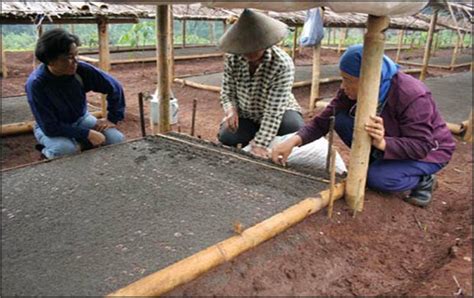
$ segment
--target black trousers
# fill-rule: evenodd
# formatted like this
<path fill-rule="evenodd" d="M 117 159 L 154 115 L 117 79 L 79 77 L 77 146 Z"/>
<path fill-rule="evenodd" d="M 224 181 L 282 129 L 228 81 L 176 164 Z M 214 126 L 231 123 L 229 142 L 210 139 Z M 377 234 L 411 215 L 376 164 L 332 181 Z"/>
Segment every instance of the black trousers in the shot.
<path fill-rule="evenodd" d="M 229 146 L 236 146 L 240 144 L 244 147 L 252 140 L 257 132 L 260 128 L 260 124 L 252 120 L 245 118 L 239 117 L 239 123 L 237 131 L 235 132 L 230 131 L 224 122 L 221 126 L 218 135 L 218 140 L 223 144 Z M 304 125 L 304 121 L 300 112 L 289 110 L 284 113 L 277 135 L 279 136 L 284 135 L 291 133 L 296 132 Z"/>

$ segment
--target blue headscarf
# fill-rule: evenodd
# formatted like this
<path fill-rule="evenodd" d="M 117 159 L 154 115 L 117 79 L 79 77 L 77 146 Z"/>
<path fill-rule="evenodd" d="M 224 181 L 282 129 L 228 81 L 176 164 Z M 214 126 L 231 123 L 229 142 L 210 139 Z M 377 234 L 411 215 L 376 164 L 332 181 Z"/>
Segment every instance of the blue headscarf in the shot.
<path fill-rule="evenodd" d="M 360 76 L 361 63 L 362 59 L 363 47 L 362 45 L 355 45 L 349 47 L 340 58 L 339 67 L 340 70 L 352 76 L 359 78 Z M 391 86 L 391 79 L 397 72 L 400 66 L 395 63 L 388 57 L 384 54 L 382 65 L 381 78 L 379 94 L 379 104 L 384 102 Z"/>

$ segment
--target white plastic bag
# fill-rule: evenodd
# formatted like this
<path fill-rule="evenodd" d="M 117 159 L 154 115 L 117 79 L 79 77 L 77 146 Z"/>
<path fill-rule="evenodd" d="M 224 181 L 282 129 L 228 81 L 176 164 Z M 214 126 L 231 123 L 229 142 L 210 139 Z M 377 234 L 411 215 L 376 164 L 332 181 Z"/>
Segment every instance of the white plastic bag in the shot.
<path fill-rule="evenodd" d="M 310 47 L 318 45 L 324 37 L 324 28 L 323 21 L 322 17 L 320 13 L 320 9 L 316 8 L 307 11 L 307 14 L 303 28 L 300 39 L 300 45 L 304 47 Z"/>
<path fill-rule="evenodd" d="M 322 170 L 326 168 L 326 163 L 328 147 L 328 142 L 323 136 L 317 140 L 300 147 L 295 147 L 289 156 L 287 161 L 288 165 L 293 166 L 318 169 L 318 170 Z M 336 158 L 335 165 L 337 174 L 342 174 L 347 171 L 346 166 L 339 153 L 336 153 Z M 282 136 L 276 136 L 272 141 L 269 146 L 270 149 L 276 145 L 288 139 L 296 133 L 293 133 Z M 250 145 L 248 145 L 242 149 L 248 153 L 250 150 Z"/>

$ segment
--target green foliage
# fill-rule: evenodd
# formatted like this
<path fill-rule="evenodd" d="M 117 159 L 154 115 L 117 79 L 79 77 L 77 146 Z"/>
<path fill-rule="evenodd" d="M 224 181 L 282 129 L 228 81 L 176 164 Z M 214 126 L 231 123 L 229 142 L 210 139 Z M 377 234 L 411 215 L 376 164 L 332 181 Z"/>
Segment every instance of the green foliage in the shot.
<path fill-rule="evenodd" d="M 128 44 L 133 47 L 145 46 L 147 44 L 154 43 L 155 41 L 154 26 L 153 22 L 149 21 L 144 21 L 133 25 L 130 29 L 126 34 L 122 35 L 118 41 L 119 44 Z"/>
<path fill-rule="evenodd" d="M 34 47 L 36 42 L 36 38 L 34 35 L 26 33 L 27 32 L 24 32 L 20 33 L 8 33 L 3 35 L 3 45 L 4 49 L 8 50 L 12 50 L 33 49 Z"/>

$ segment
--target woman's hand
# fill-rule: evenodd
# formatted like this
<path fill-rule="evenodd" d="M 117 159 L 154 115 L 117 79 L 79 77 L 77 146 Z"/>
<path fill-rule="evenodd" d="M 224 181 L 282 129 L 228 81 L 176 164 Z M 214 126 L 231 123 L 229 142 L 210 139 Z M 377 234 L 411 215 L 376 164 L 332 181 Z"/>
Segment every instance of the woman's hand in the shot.
<path fill-rule="evenodd" d="M 225 116 L 221 122 L 221 123 L 225 123 L 230 131 L 235 133 L 237 131 L 239 123 L 239 119 L 237 109 L 234 107 L 232 107 L 225 110 Z"/>
<path fill-rule="evenodd" d="M 382 118 L 377 116 L 370 116 L 369 122 L 365 124 L 365 129 L 372 138 L 372 145 L 376 148 L 384 152 L 386 144 L 384 136 L 385 136 L 385 132 Z"/>
<path fill-rule="evenodd" d="M 103 144 L 106 140 L 105 136 L 100 132 L 97 131 L 93 129 L 91 129 L 89 130 L 88 139 L 93 146 L 95 147 Z"/>
<path fill-rule="evenodd" d="M 250 143 L 251 147 L 250 148 L 250 153 L 255 156 L 258 157 L 266 159 L 270 158 L 269 157 L 269 152 L 268 148 L 262 146 L 256 145 L 252 140 Z"/>
<path fill-rule="evenodd" d="M 293 148 L 302 144 L 302 140 L 300 136 L 298 135 L 294 135 L 294 136 L 272 148 L 271 156 L 274 163 L 279 164 L 283 166 L 286 166 L 286 164 L 288 157 L 291 153 Z"/>

